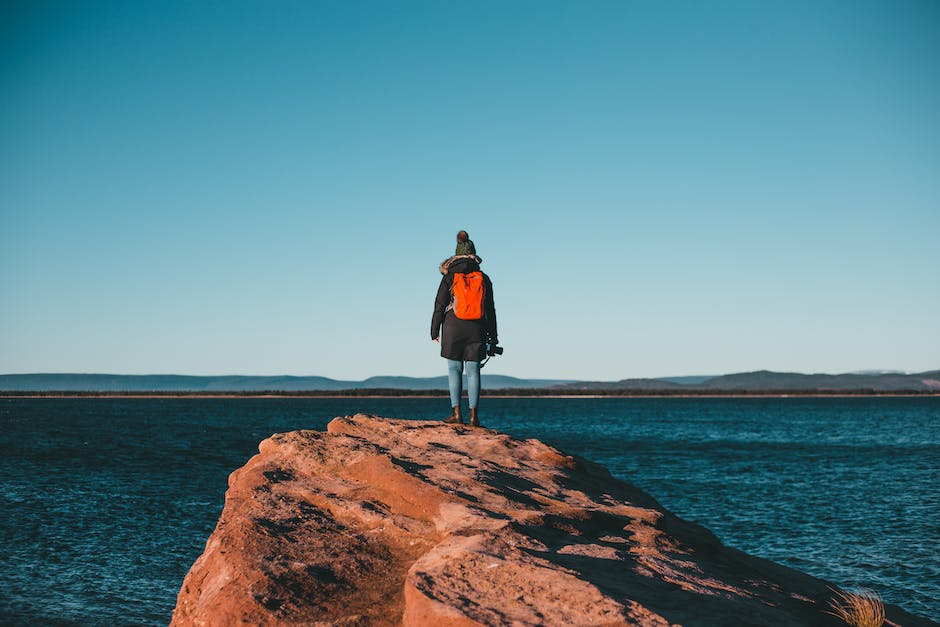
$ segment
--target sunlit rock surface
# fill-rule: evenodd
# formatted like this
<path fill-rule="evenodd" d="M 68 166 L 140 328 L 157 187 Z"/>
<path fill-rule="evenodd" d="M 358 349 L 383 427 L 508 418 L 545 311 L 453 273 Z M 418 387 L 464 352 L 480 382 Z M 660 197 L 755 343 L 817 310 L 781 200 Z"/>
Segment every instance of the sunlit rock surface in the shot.
<path fill-rule="evenodd" d="M 604 467 L 567 455 L 536 440 L 523 441 L 485 429 L 357 415 L 332 420 L 327 432 L 301 431 L 275 435 L 259 444 L 259 453 L 231 475 L 224 510 L 204 552 L 184 580 L 173 616 L 173 625 L 633 625 L 844 625 L 826 612 L 833 594 L 824 581 L 723 546 L 708 530 L 673 516 L 643 491 L 613 478 Z M 888 607 L 889 621 L 906 626 L 934 624 Z"/>

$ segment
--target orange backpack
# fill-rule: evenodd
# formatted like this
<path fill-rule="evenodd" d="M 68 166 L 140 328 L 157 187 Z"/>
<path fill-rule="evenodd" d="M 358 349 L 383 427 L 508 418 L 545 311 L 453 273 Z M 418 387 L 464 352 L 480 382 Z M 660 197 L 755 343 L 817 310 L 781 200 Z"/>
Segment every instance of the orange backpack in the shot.
<path fill-rule="evenodd" d="M 485 290 L 482 272 L 477 271 L 468 273 L 454 273 L 452 288 L 453 300 L 453 310 L 457 318 L 468 320 L 480 320 L 483 316 L 483 305 Z"/>

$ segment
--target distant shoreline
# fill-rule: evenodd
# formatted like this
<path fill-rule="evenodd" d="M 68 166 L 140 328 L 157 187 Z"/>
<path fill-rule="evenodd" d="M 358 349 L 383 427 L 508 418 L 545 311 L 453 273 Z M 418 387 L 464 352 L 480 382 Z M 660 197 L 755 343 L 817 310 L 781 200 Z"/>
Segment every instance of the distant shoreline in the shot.
<path fill-rule="evenodd" d="M 752 391 L 730 390 L 691 391 L 655 390 L 571 390 L 559 391 L 522 389 L 518 390 L 482 390 L 482 396 L 488 398 L 755 398 L 833 398 L 886 397 L 940 397 L 940 391 L 818 390 L 770 390 Z M 155 399 L 160 398 L 179 399 L 324 398 L 332 399 L 353 398 L 448 398 L 448 390 L 355 390 L 334 391 L 246 391 L 242 392 L 164 391 L 0 391 L 0 398 L 40 398 Z"/>

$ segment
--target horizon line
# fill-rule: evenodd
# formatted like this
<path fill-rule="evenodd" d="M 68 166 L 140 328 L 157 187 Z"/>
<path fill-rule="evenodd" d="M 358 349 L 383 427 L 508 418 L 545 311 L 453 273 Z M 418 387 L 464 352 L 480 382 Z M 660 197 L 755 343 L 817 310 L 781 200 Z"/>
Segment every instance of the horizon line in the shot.
<path fill-rule="evenodd" d="M 762 368 L 754 370 L 745 370 L 706 375 L 692 374 L 657 376 L 640 376 L 622 377 L 618 379 L 603 379 L 542 376 L 523 376 L 500 373 L 481 373 L 482 376 L 499 376 L 517 379 L 565 381 L 614 382 L 629 380 L 659 380 L 683 378 L 714 378 L 742 374 L 751 374 L 765 372 L 775 374 L 783 374 L 839 376 L 847 375 L 862 376 L 899 375 L 908 376 L 940 371 L 940 368 L 917 371 L 894 369 L 865 369 L 841 372 L 808 372 L 783 370 L 779 371 Z M 35 372 L 0 373 L 0 376 L 109 376 L 132 377 L 161 377 L 222 378 L 320 378 L 339 382 L 348 381 L 353 382 L 381 378 L 425 379 L 446 378 L 447 374 L 422 375 L 410 375 L 388 374 L 371 375 L 358 379 L 336 378 L 324 375 L 311 374 L 195 374 L 164 372 L 134 373 L 61 371 L 55 372 Z"/>

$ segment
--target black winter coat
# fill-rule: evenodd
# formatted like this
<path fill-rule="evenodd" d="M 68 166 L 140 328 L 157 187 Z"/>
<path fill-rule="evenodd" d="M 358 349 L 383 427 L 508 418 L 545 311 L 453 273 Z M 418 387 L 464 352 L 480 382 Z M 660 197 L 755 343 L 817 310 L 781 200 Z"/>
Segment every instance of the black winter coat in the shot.
<path fill-rule="evenodd" d="M 452 257 L 442 263 L 440 269 L 443 275 L 437 294 L 431 324 L 431 339 L 441 338 L 441 356 L 448 359 L 464 361 L 481 361 L 485 356 L 485 336 L 489 335 L 495 344 L 497 337 L 497 325 L 492 283 L 489 277 L 484 273 L 483 278 L 485 288 L 484 305 L 484 317 L 480 320 L 460 320 L 449 307 L 452 299 L 452 285 L 455 272 L 466 273 L 480 270 L 478 257 L 468 255 Z"/>

